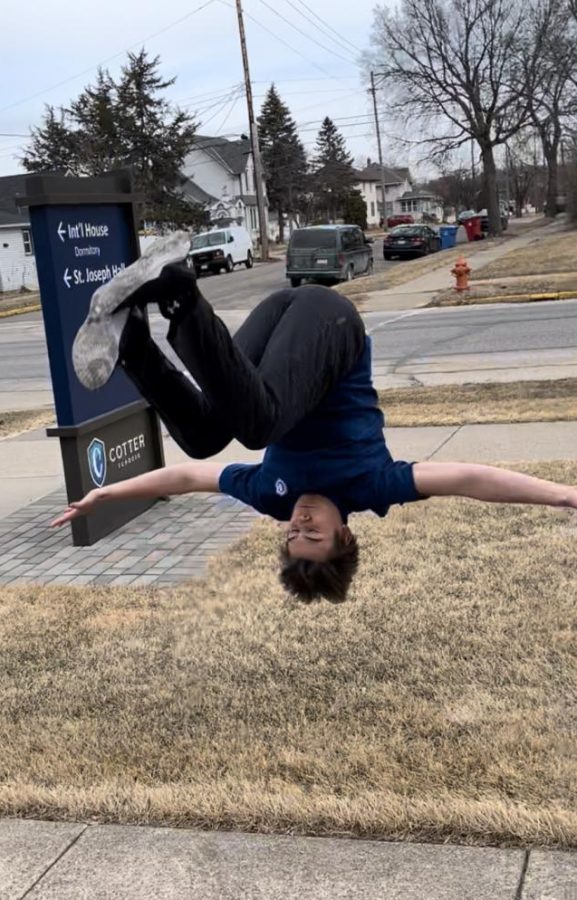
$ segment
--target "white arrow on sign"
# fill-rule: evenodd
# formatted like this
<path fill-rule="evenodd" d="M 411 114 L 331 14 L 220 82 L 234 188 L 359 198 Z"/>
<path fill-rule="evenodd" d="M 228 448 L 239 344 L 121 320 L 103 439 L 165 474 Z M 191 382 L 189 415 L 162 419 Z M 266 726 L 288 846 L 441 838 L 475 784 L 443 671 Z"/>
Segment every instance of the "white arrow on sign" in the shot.
<path fill-rule="evenodd" d="M 59 237 L 62 242 L 65 242 L 65 238 L 66 230 L 64 227 L 62 222 L 60 222 L 57 231 L 57 233 Z"/>
<path fill-rule="evenodd" d="M 72 279 L 72 278 L 69 273 L 69 269 L 67 267 L 64 273 L 63 278 L 63 279 L 68 289 L 69 287 L 70 289 L 70 283 Z"/>

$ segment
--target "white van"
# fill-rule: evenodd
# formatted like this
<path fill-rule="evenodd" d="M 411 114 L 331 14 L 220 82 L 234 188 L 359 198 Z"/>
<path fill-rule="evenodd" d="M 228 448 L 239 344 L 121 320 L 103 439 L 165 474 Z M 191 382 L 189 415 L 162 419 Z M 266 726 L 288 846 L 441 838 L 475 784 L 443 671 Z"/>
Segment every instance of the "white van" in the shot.
<path fill-rule="evenodd" d="M 197 275 L 210 271 L 217 274 L 222 271 L 232 272 L 236 264 L 244 264 L 248 269 L 253 267 L 253 244 L 249 233 L 245 228 L 238 226 L 230 226 L 200 234 L 192 238 L 190 251 L 188 255 L 188 265 L 194 268 Z"/>

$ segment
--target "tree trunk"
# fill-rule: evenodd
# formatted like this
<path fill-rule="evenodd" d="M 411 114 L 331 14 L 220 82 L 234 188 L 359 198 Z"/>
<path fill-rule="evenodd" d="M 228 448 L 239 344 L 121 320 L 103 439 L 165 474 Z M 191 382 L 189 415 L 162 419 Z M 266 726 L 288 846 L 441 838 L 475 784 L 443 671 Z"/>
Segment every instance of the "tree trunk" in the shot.
<path fill-rule="evenodd" d="M 278 221 L 279 227 L 279 240 L 278 238 L 280 244 L 284 243 L 284 221 L 283 212 L 280 206 L 277 210 Z"/>
<path fill-rule="evenodd" d="M 489 233 L 494 236 L 502 234 L 502 228 L 497 183 L 497 175 L 493 149 L 492 145 L 481 146 L 481 152 L 483 164 L 483 189 L 486 199 L 489 227 Z"/>
<path fill-rule="evenodd" d="M 545 216 L 553 218 L 557 213 L 558 179 L 558 144 L 555 142 L 547 147 L 543 146 L 544 154 L 547 166 L 546 198 L 545 203 Z"/>

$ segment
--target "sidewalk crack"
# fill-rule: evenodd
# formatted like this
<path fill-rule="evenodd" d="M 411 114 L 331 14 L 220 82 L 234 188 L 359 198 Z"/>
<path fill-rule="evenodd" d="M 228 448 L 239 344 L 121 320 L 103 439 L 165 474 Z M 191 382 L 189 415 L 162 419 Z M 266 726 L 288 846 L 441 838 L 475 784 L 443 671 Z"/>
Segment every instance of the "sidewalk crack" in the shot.
<path fill-rule="evenodd" d="M 45 877 L 63 858 L 79 840 L 85 833 L 89 826 L 85 825 L 81 832 L 67 845 L 57 857 L 41 874 L 19 899 L 20 900 L 25 900 L 35 888 Z"/>
<path fill-rule="evenodd" d="M 465 425 L 458 425 L 446 438 L 446 439 L 442 441 L 440 445 L 436 447 L 432 452 L 425 457 L 426 460 L 430 460 L 448 444 L 459 432 Z"/>
<path fill-rule="evenodd" d="M 525 884 L 526 876 L 528 868 L 530 857 L 530 851 L 526 849 L 524 856 L 523 864 L 517 889 L 515 896 L 515 900 L 522 900 Z"/>

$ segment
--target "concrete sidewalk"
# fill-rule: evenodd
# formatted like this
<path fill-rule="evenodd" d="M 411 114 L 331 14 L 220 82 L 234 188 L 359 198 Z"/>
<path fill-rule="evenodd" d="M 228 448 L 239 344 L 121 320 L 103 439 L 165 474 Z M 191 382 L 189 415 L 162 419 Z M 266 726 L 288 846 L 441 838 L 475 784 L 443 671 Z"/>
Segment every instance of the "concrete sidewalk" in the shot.
<path fill-rule="evenodd" d="M 367 841 L 344 839 L 267 836 L 219 832 L 202 833 L 184 829 L 123 826 L 101 826 L 3 819 L 0 823 L 0 899 L 5 900 L 130 900 L 332 900 L 573 900 L 577 895 L 577 854 L 556 852 Z"/>

